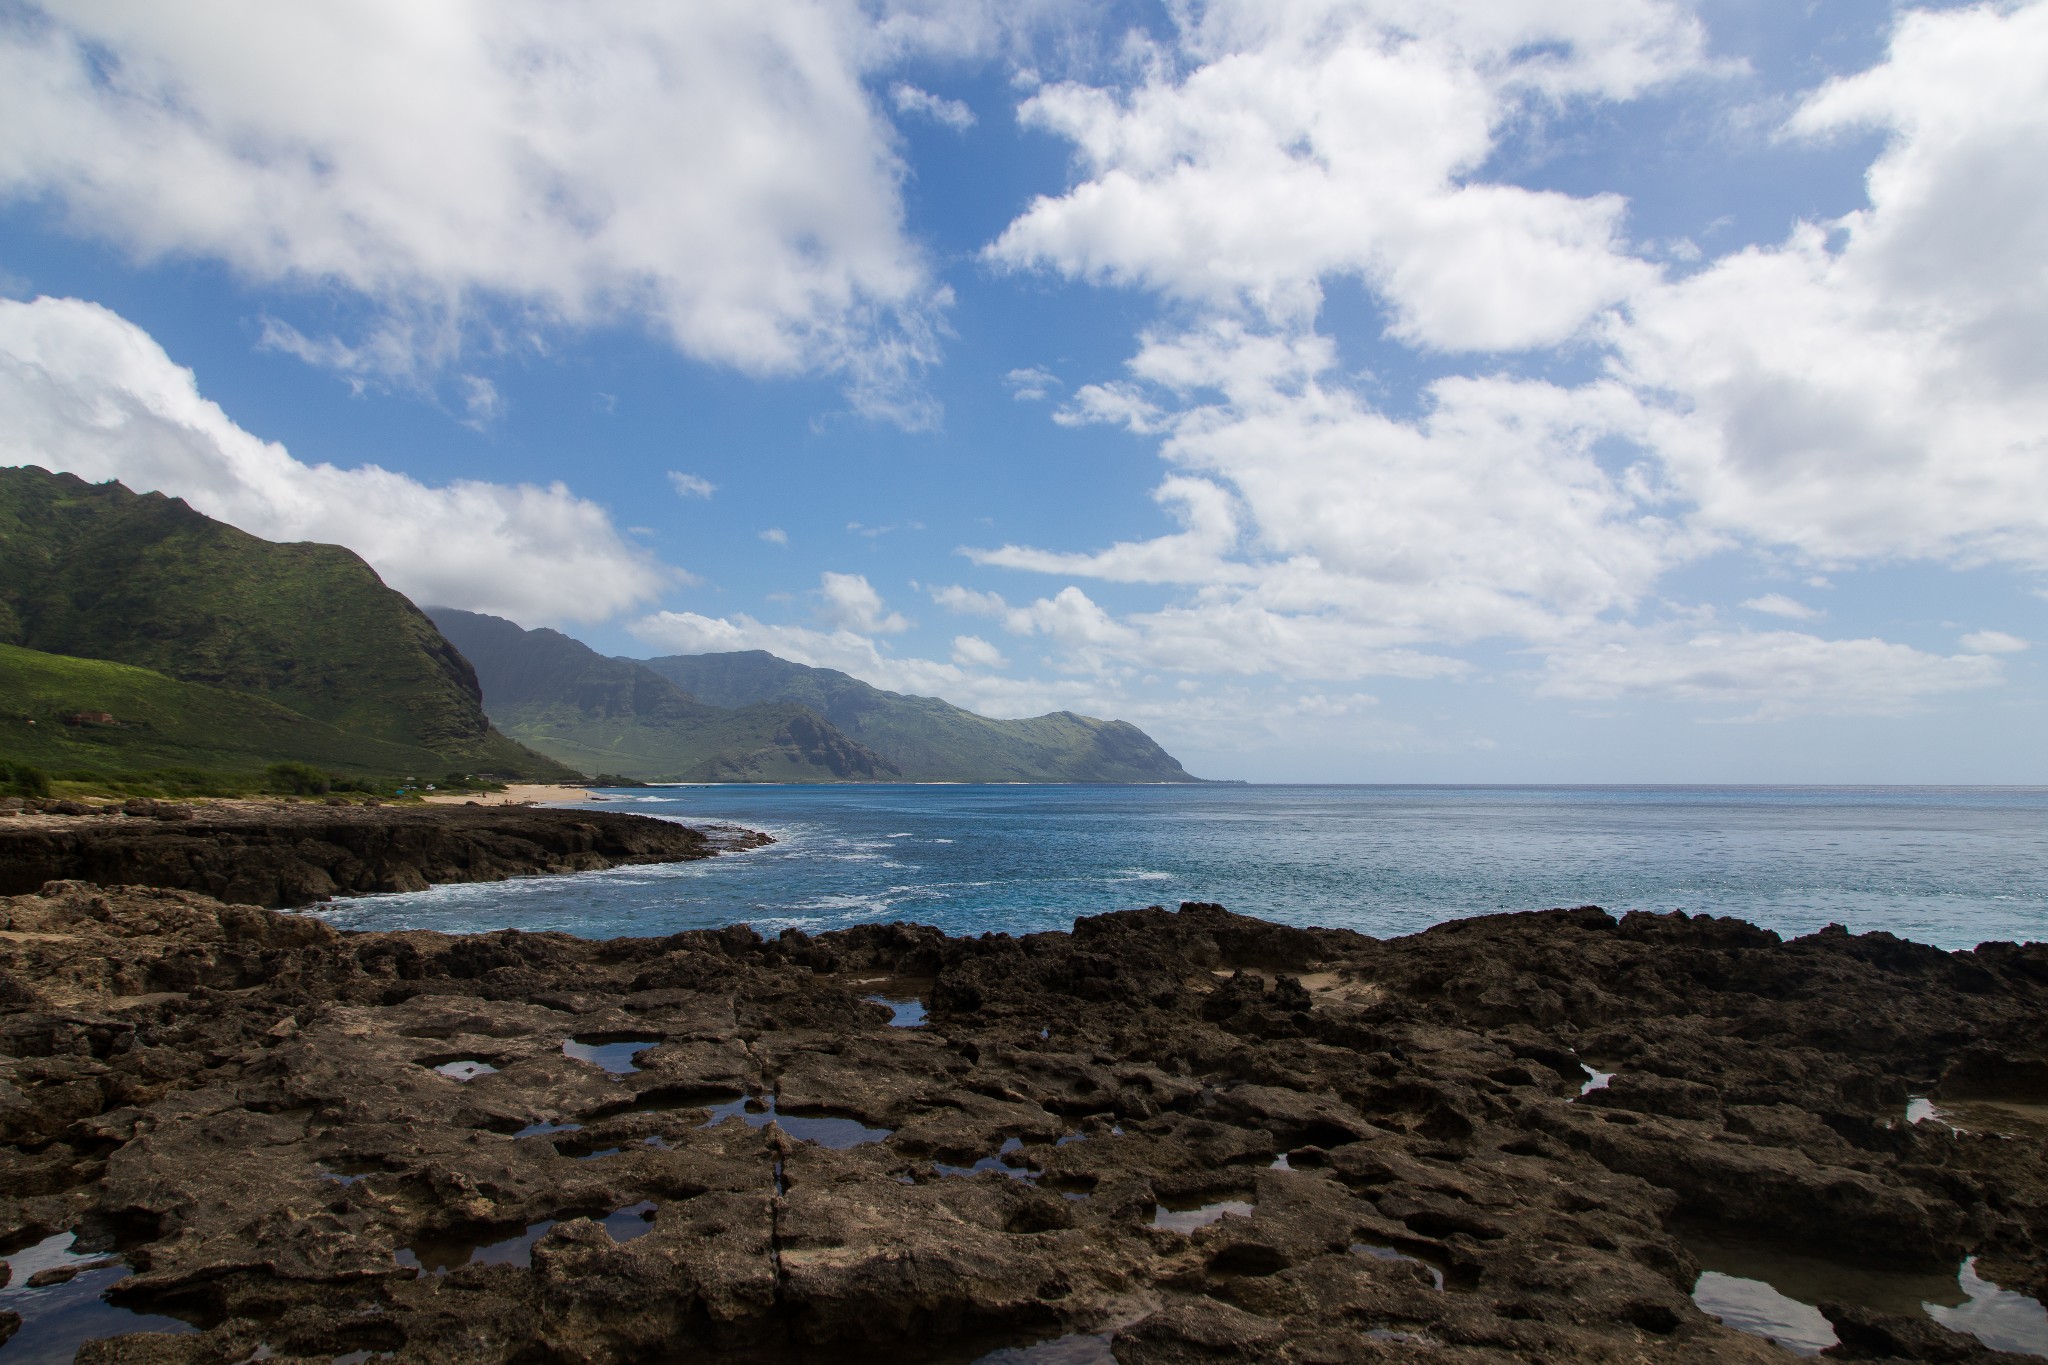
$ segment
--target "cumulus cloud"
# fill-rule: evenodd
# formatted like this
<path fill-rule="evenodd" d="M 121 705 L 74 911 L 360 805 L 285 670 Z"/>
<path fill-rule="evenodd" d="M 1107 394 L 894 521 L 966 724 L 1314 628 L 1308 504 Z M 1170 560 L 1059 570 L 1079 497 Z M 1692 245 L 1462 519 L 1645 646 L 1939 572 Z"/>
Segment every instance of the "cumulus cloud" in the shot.
<path fill-rule="evenodd" d="M 977 122 L 973 111 L 963 102 L 938 96 L 906 82 L 899 81 L 891 87 L 891 100 L 899 113 L 925 118 L 962 133 Z"/>
<path fill-rule="evenodd" d="M 902 633 L 910 628 L 910 622 L 900 614 L 887 610 L 880 595 L 863 575 L 828 572 L 821 573 L 821 583 L 818 593 L 821 600 L 821 616 L 832 627 L 868 635 Z"/>
<path fill-rule="evenodd" d="M 787 532 L 780 528 L 766 528 L 758 533 L 758 538 L 764 542 L 786 547 L 789 543 Z"/>
<path fill-rule="evenodd" d="M 1820 618 L 1824 613 L 1784 594 L 1770 593 L 1743 601 L 1741 605 L 1749 610 L 1795 620 L 1810 620 Z"/>
<path fill-rule="evenodd" d="M 1146 287 L 1201 304 L 1248 307 L 1270 320 L 1305 324 L 1320 307 L 1323 279 L 1344 274 L 1367 281 L 1389 304 L 1396 337 L 1450 351 L 1517 349 L 1559 342 L 1655 275 L 1628 252 L 1621 230 L 1625 203 L 1616 195 L 1575 196 L 1500 183 L 1483 175 L 1500 125 L 1527 103 L 1628 96 L 1705 65 L 1699 24 L 1679 6 L 1648 0 L 1598 0 L 1562 6 L 1442 6 L 1407 0 L 1318 0 L 1292 5 L 1226 0 L 1181 12 L 1176 52 L 1155 54 L 1141 83 L 1122 91 L 1066 82 L 1043 87 L 1020 107 L 1022 121 L 1071 140 L 1082 163 L 1084 180 L 1063 195 L 1038 197 L 988 248 L 989 259 L 1011 267 L 1045 267 L 1073 277 Z"/>
<path fill-rule="evenodd" d="M 2005 632 L 1993 630 L 1983 630 L 1965 634 L 1959 641 L 1965 650 L 1977 654 L 2004 654 L 2021 652 L 2029 648 L 2029 642 L 2022 638 Z"/>
<path fill-rule="evenodd" d="M 1071 667 L 1241 668 L 1312 677 L 1448 667 L 1437 649 L 1500 638 L 1551 656 L 1546 686 L 1565 696 L 1649 695 L 1754 705 L 1757 717 L 1828 710 L 1889 715 L 2000 677 L 1983 650 L 1949 660 L 1886 641 L 1830 641 L 1786 631 L 1631 641 L 1619 681 L 1593 681 L 1588 652 L 1657 602 L 1669 571 L 1716 553 L 1759 551 L 1806 571 L 1864 562 L 2048 564 L 2048 269 L 2048 183 L 2028 169 L 2048 161 L 2048 3 L 1900 12 L 1885 59 L 1800 99 L 1782 135 L 1804 140 L 1875 128 L 1888 139 L 1868 171 L 1868 207 L 1708 261 L 1694 249 L 1646 260 L 1626 241 L 1618 197 L 1533 190 L 1492 179 L 1503 143 L 1564 103 L 1625 100 L 1711 68 L 1695 20 L 1674 5 L 1439 6 L 1384 0 L 1261 6 L 1245 2 L 1185 8 L 1167 49 L 1140 52 L 1126 86 L 1049 83 L 1024 102 L 1025 119 L 1072 142 L 1080 170 L 1072 190 L 1033 202 L 987 249 L 995 263 L 1150 290 L 1177 304 L 1174 323 L 1146 331 L 1124 376 L 1082 385 L 1054 413 L 1059 423 L 1108 423 L 1156 440 L 1170 471 L 1155 493 L 1180 530 L 1090 550 L 1014 545 L 968 551 L 988 567 L 1176 588 L 1181 598 L 1158 611 L 1116 614 L 1073 586 L 993 614 L 1010 630 L 1069 641 Z M 1318 321 L 1326 283 L 1358 278 L 1411 350 L 1483 352 L 1570 345 L 1599 361 L 1592 378 L 1549 383 L 1488 367 L 1438 377 L 1398 416 L 1373 378 L 1344 375 Z M 1741 605 L 1792 621 L 1822 613 L 1774 592 Z"/>
<path fill-rule="evenodd" d="M 909 382 L 934 353 L 932 329 L 945 297 L 905 229 L 892 128 L 863 83 L 873 71 L 910 55 L 959 54 L 987 41 L 993 20 L 976 4 L 941 17 L 916 4 L 857 6 L 810 0 L 668 7 L 557 6 L 538 0 L 369 1 L 344 11 L 233 0 L 196 15 L 136 0 L 88 6 L 27 6 L 0 27 L 1 194 L 58 204 L 73 227 L 143 256 L 220 259 L 250 279 L 352 291 L 381 319 L 361 338 L 306 337 L 278 322 L 272 343 L 352 373 L 412 375 L 447 363 L 483 331 L 628 322 L 649 327 L 686 354 L 754 374 L 838 371 L 866 410 L 914 421 L 925 415 Z"/>
<path fill-rule="evenodd" d="M 1384 416 L 1334 373 L 1334 351 L 1323 338 L 1274 336 L 1223 322 L 1207 329 L 1148 338 L 1124 383 L 1081 390 L 1076 412 L 1163 436 L 1162 455 L 1188 472 L 1168 477 L 1155 493 L 1185 530 L 1084 555 L 1010 546 L 967 553 L 992 566 L 1119 581 L 1177 584 L 1195 591 L 1193 600 L 1122 624 L 1104 616 L 1082 632 L 1084 594 L 1056 595 L 1035 608 L 1034 629 L 1085 639 L 1090 649 L 1149 666 L 1196 666 L 1208 656 L 1225 668 L 1336 678 L 1355 668 L 1421 674 L 1456 671 L 1448 662 L 1409 645 L 1470 642 L 1495 635 L 1558 639 L 1611 611 L 1631 609 L 1688 547 L 1688 537 L 1663 514 L 1655 481 L 1633 465 L 1610 469 L 1602 443 L 1641 424 L 1637 403 L 1617 386 L 1588 392 L 1501 378 L 1450 378 L 1433 385 L 1429 414 L 1412 424 Z"/>
<path fill-rule="evenodd" d="M 2048 163 L 2048 4 L 1902 13 L 1883 63 L 1820 88 L 1797 109 L 1787 135 L 1812 138 L 1871 128 L 1889 136 L 1866 178 L 1869 205 L 1831 223 L 1802 224 L 1781 246 L 1740 251 L 1683 280 L 1641 293 L 1612 335 L 1618 374 L 1643 393 L 1677 398 L 1660 456 L 1704 523 L 1824 561 L 1893 557 L 2048 566 L 2048 369 L 2048 276 L 2039 245 L 2048 238 L 2048 182 L 2030 169 Z"/>
<path fill-rule="evenodd" d="M 1538 689 L 1543 695 L 1584 700 L 1659 699 L 1752 709 L 1733 719 L 1768 722 L 1802 714 L 1897 716 L 1918 710 L 1938 696 L 1995 685 L 2002 679 L 1998 663 L 1981 655 L 1940 656 L 1880 639 L 1831 640 L 1796 632 L 1707 632 L 1684 636 L 1661 631 L 1629 632 L 1600 646 L 1561 650 L 1550 655 Z"/>
<path fill-rule="evenodd" d="M 1060 385 L 1058 378 L 1049 371 L 1038 367 L 1012 369 L 1005 375 L 1004 384 L 1011 389 L 1014 401 L 1045 401 Z"/>
<path fill-rule="evenodd" d="M 604 509 L 556 483 L 544 487 L 463 480 L 435 487 L 372 465 L 351 469 L 300 462 L 283 447 L 246 432 L 199 392 L 192 372 L 174 363 L 147 333 L 102 307 L 78 300 L 42 298 L 28 303 L 0 300 L 0 464 L 31 464 L 181 497 L 201 512 L 269 540 L 339 542 L 361 555 L 393 586 L 417 602 L 498 614 L 531 625 L 601 620 L 646 601 L 679 576 L 624 540 Z"/>
<path fill-rule="evenodd" d="M 952 661 L 965 667 L 987 669 L 1005 668 L 1010 663 L 997 647 L 981 637 L 972 635 L 963 635 L 953 638 Z"/>
<path fill-rule="evenodd" d="M 671 470 L 667 474 L 668 481 L 679 496 L 709 499 L 715 491 L 716 485 L 701 477 L 690 473 Z"/>

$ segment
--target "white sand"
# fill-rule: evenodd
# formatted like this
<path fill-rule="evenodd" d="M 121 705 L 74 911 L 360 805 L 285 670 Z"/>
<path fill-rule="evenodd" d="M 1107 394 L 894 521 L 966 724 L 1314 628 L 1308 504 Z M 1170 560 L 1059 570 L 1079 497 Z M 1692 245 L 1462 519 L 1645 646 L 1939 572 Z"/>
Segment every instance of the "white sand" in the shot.
<path fill-rule="evenodd" d="M 502 791 L 469 793 L 457 792 L 431 792 L 422 794 L 422 799 L 427 803 L 461 804 L 472 802 L 482 805 L 528 805 L 545 802 L 574 802 L 595 799 L 590 789 L 578 786 L 529 784 L 509 786 Z"/>

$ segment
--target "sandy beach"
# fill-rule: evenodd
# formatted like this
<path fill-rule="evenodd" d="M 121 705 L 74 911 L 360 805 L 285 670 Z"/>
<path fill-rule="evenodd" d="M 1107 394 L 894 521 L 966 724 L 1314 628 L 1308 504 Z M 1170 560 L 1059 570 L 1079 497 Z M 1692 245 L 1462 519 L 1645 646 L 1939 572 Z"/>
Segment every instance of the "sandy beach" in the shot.
<path fill-rule="evenodd" d="M 510 785 L 499 792 L 437 792 L 423 794 L 422 799 L 430 803 L 453 804 L 475 804 L 489 806 L 586 801 L 596 799 L 589 789 L 579 786 L 534 784 Z"/>

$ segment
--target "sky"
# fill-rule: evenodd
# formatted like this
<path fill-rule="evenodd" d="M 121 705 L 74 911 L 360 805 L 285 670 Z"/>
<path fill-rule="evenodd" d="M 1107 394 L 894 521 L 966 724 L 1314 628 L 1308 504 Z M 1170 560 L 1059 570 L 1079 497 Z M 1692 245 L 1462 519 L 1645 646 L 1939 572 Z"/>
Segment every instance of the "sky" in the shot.
<path fill-rule="evenodd" d="M 1902 6 L 1811 0 L 1234 0 L 1077 4 L 1054 0 L 704 0 L 679 7 L 470 0 L 281 6 L 259 0 L 0 2 L 0 458 L 165 492 L 261 537 L 346 544 L 416 602 L 488 612 L 632 657 L 756 648 L 1003 717 L 1065 709 L 1132 720 L 1204 778 L 1315 782 L 2044 783 L 2048 761 L 2048 2 Z"/>

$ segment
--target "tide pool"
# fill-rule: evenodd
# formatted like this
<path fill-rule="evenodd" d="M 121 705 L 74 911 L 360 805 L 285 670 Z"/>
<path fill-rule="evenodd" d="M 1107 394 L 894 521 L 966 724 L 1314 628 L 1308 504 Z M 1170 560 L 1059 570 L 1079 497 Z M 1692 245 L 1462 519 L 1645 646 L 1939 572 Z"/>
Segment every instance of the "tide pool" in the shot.
<path fill-rule="evenodd" d="M 774 846 L 696 863 L 470 885 L 336 902 L 317 911 L 340 928 L 561 931 L 589 937 L 645 936 L 745 922 L 768 935 L 791 926 L 818 933 L 870 921 L 913 920 L 956 934 L 1066 930 L 1078 915 L 1197 899 L 1284 923 L 1344 927 L 1387 938 L 1467 915 L 1574 905 L 1735 915 L 1793 937 L 1834 922 L 1952 948 L 2048 937 L 2048 788 L 1405 787 L 1383 786 L 872 786 L 697 786 L 608 792 L 602 809 L 759 829 L 776 837 Z"/>

